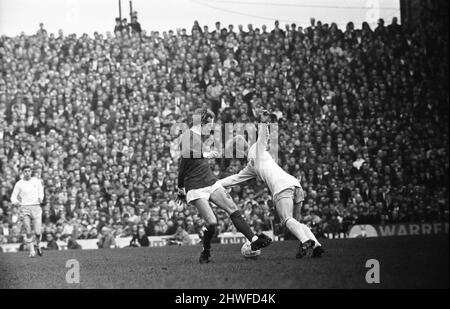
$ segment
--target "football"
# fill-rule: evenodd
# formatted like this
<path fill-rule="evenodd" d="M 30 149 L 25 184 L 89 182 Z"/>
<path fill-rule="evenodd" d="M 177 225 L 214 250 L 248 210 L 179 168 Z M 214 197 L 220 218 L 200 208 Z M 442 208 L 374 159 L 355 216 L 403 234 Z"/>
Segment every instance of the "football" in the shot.
<path fill-rule="evenodd" d="M 244 257 L 245 258 L 250 259 L 254 259 L 258 257 L 261 253 L 261 250 L 259 250 L 253 251 L 251 248 L 251 243 L 248 241 L 246 241 L 241 248 L 241 253 Z"/>

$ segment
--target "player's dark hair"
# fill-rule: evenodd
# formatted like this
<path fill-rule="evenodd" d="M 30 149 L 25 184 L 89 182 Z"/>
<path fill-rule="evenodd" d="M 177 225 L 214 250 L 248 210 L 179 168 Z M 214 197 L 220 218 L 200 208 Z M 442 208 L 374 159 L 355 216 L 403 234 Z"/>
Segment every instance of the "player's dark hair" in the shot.
<path fill-rule="evenodd" d="M 215 114 L 210 109 L 206 108 L 199 108 L 198 110 L 197 108 L 192 116 L 190 126 L 194 125 L 193 124 L 193 116 L 195 115 L 200 116 L 201 120 L 201 124 L 203 125 L 208 123 L 208 119 L 211 118 L 215 118 Z"/>
<path fill-rule="evenodd" d="M 21 169 L 22 173 L 25 169 L 32 169 L 31 165 L 26 164 L 22 166 Z"/>

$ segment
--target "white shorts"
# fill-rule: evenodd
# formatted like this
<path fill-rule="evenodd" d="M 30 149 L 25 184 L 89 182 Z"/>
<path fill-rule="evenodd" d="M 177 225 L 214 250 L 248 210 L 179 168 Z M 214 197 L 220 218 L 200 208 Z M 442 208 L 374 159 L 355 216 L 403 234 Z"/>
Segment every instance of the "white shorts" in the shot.
<path fill-rule="evenodd" d="M 285 189 L 278 193 L 274 195 L 273 200 L 276 205 L 281 199 L 286 198 L 292 199 L 294 203 L 294 205 L 301 205 L 305 198 L 305 194 L 304 190 L 300 187 L 292 187 Z"/>
<path fill-rule="evenodd" d="M 22 221 L 27 233 L 30 234 L 33 232 L 38 235 L 41 234 L 42 220 L 42 208 L 38 205 L 34 205 L 36 206 L 21 206 L 19 210 L 20 217 Z"/>
<path fill-rule="evenodd" d="M 187 193 L 186 197 L 187 203 L 189 203 L 198 199 L 202 198 L 208 200 L 209 200 L 212 193 L 218 189 L 223 187 L 219 181 L 218 181 L 211 186 L 210 186 L 203 188 L 196 189 L 190 190 Z"/>

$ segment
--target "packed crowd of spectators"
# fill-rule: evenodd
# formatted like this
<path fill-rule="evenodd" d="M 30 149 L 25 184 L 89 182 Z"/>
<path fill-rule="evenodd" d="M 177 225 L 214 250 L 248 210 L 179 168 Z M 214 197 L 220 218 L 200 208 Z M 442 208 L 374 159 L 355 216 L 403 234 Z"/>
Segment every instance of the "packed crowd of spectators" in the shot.
<path fill-rule="evenodd" d="M 78 239 L 100 238 L 100 231 L 108 229 L 116 237 L 136 235 L 172 235 L 182 231 L 201 234 L 202 221 L 193 205 L 176 205 L 177 160 L 171 142 L 176 138 L 169 130 L 175 122 L 186 122 L 196 108 L 206 106 L 213 108 L 219 123 L 253 122 L 262 109 L 270 109 L 279 125 L 279 163 L 284 169 L 300 179 L 307 196 L 300 216 L 319 233 L 339 233 L 356 223 L 387 224 L 401 222 L 448 221 L 448 37 L 439 20 L 428 20 L 420 27 L 410 30 L 398 24 L 396 18 L 386 27 L 382 19 L 374 30 L 365 23 L 359 30 L 350 22 L 345 29 L 313 20 L 307 29 L 293 25 L 257 28 L 250 24 L 246 27 L 224 27 L 218 22 L 212 30 L 195 22 L 190 33 L 185 28 L 161 33 L 118 30 L 114 33 L 87 35 L 48 34 L 42 25 L 35 36 L 0 37 L 0 237 L 3 242 L 19 242 L 21 233 L 17 207 L 12 207 L 9 198 L 22 164 L 32 163 L 36 176 L 44 182 L 46 196 L 43 208 L 44 238 L 64 239 L 76 233 Z M 272 206 L 270 191 L 257 180 L 233 189 L 231 195 L 255 230 L 273 230 L 278 234 L 285 233 Z M 239 171 L 246 162 L 242 160 L 221 159 L 210 162 L 215 174 L 220 178 Z M 230 219 L 218 210 L 219 232 L 234 231 Z"/>

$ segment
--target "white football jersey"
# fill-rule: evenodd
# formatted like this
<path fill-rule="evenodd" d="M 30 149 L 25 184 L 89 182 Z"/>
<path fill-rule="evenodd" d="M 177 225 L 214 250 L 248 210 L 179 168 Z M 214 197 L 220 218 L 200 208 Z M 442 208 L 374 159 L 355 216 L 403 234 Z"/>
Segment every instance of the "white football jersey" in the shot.
<path fill-rule="evenodd" d="M 301 187 L 299 180 L 286 172 L 278 165 L 267 150 L 267 131 L 266 134 L 259 134 L 258 141 L 249 148 L 248 155 L 248 163 L 245 168 L 238 173 L 220 180 L 222 186 L 227 187 L 235 185 L 244 182 L 253 178 L 260 178 L 268 186 L 273 196 L 274 195 L 290 187 Z M 267 129 L 267 126 L 263 126 L 265 130 Z"/>
<path fill-rule="evenodd" d="M 28 181 L 23 179 L 20 180 L 15 184 L 11 198 L 11 202 L 15 204 L 19 204 L 23 206 L 32 205 L 40 205 L 39 199 L 42 201 L 44 197 L 44 191 L 42 183 L 38 178 L 32 177 Z"/>

